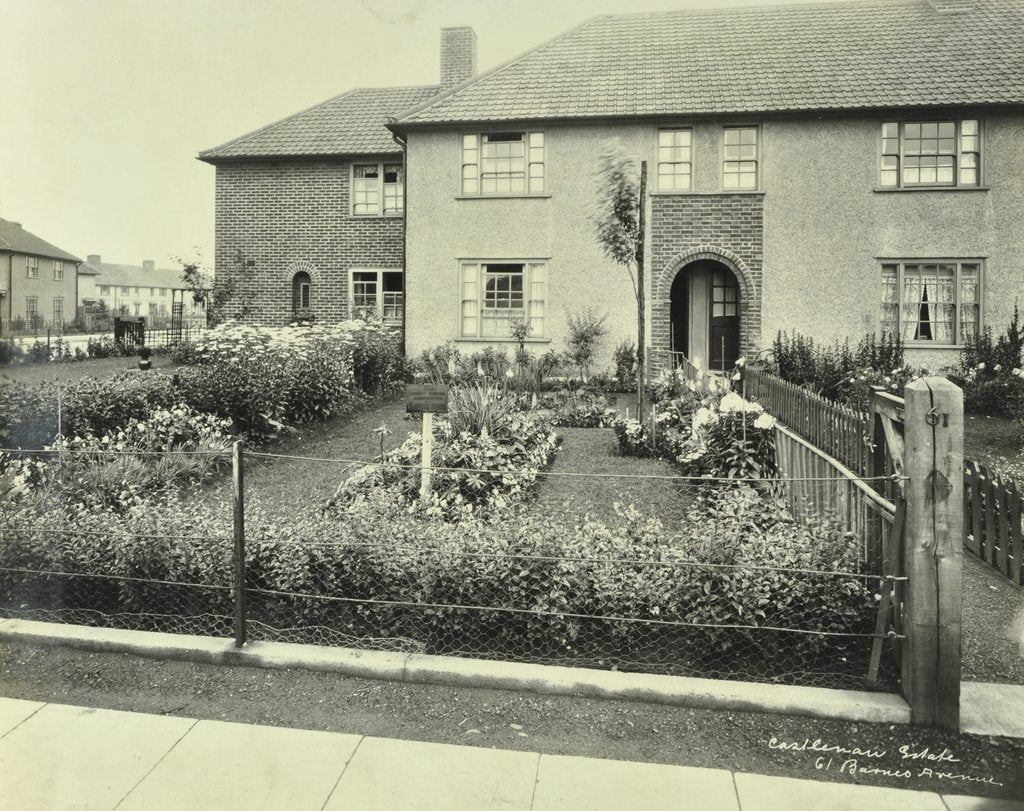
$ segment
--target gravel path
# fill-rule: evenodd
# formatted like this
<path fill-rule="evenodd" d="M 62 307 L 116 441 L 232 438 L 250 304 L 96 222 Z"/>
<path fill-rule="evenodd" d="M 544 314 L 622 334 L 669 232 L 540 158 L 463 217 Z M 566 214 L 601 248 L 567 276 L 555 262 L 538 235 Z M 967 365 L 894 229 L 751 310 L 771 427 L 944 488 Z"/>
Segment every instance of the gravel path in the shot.
<path fill-rule="evenodd" d="M 996 571 L 965 550 L 963 557 L 963 607 L 962 676 L 964 680 L 1024 684 L 1024 590 L 1017 588 Z"/>

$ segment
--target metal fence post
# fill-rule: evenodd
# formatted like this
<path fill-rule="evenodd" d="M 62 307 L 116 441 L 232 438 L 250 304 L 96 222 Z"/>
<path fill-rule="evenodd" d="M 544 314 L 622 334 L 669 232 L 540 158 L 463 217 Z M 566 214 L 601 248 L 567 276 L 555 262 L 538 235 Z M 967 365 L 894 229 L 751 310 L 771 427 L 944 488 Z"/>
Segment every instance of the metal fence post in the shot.
<path fill-rule="evenodd" d="M 913 381 L 905 387 L 904 433 L 906 489 L 906 522 L 903 540 L 907 586 L 904 627 L 907 638 L 902 659 L 902 688 L 911 707 L 912 723 L 958 730 L 961 666 L 963 495 L 963 392 L 946 378 L 928 377 Z"/>
<path fill-rule="evenodd" d="M 245 582 L 246 578 L 245 553 L 244 496 L 243 441 L 237 440 L 232 445 L 232 466 L 234 525 L 234 538 L 233 561 L 235 598 L 234 603 L 234 624 L 235 646 L 240 648 L 245 644 L 247 636 Z"/>

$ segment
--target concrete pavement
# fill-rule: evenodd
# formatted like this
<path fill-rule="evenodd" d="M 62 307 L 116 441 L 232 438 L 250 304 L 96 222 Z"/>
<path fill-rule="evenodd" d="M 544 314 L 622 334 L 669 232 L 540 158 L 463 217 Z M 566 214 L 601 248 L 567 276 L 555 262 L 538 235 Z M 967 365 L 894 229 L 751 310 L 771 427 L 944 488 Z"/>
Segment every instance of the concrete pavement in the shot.
<path fill-rule="evenodd" d="M 33 811 L 37 809 L 327 809 L 428 809 L 440 811 L 475 809 L 683 809 L 766 811 L 770 809 L 841 809 L 965 811 L 969 809 L 1023 809 L 1023 804 L 954 795 L 738 773 L 725 770 L 561 756 L 132 713 L 0 698 L 0 807 Z"/>

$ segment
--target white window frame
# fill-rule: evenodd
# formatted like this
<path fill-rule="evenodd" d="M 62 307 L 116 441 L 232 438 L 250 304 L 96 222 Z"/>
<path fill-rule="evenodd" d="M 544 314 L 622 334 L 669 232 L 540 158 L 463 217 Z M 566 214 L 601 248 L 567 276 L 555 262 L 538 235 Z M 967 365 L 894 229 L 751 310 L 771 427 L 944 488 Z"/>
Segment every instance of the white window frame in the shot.
<path fill-rule="evenodd" d="M 546 131 L 536 130 L 495 130 L 462 134 L 460 144 L 461 169 L 459 186 L 461 195 L 477 197 L 516 197 L 546 194 Z M 502 155 L 500 144 L 517 144 L 523 144 L 523 155 Z M 488 146 L 494 146 L 494 150 L 487 150 Z M 484 155 L 489 151 L 497 154 Z"/>
<path fill-rule="evenodd" d="M 911 119 L 882 122 L 880 130 L 878 168 L 878 181 L 880 189 L 977 188 L 982 184 L 983 146 L 983 126 L 980 118 L 933 117 L 925 119 Z M 936 167 L 917 167 L 918 175 L 917 180 L 907 180 L 907 174 L 915 169 L 906 165 L 908 160 L 936 157 Z M 934 137 L 921 131 L 925 126 L 952 125 L 953 135 L 940 138 L 938 129 Z M 938 156 L 951 158 L 950 179 L 939 180 Z M 936 176 L 932 179 L 921 180 L 922 173 L 932 168 Z M 908 143 L 922 142 L 924 146 L 908 151 Z M 951 141 L 948 147 L 943 149 L 942 141 Z M 908 127 L 921 129 L 913 129 L 908 136 Z"/>
<path fill-rule="evenodd" d="M 33 256 L 26 256 L 26 278 L 38 279 L 38 258 Z"/>
<path fill-rule="evenodd" d="M 53 260 L 53 281 L 64 281 L 64 264 L 62 260 Z"/>
<path fill-rule="evenodd" d="M 351 268 L 349 272 L 349 312 L 354 315 L 357 310 L 372 308 L 385 325 L 401 325 L 403 320 L 404 304 L 404 288 L 398 291 L 384 291 L 384 274 L 396 274 L 401 278 L 405 272 L 400 268 Z M 357 286 L 371 280 L 356 280 L 356 274 L 373 274 L 374 289 L 372 302 L 367 301 L 365 292 L 357 292 Z"/>
<path fill-rule="evenodd" d="M 404 167 L 402 159 L 388 161 L 354 161 L 351 167 L 350 179 L 351 187 L 351 214 L 356 217 L 377 216 L 401 216 L 404 211 Z M 377 178 L 357 178 L 360 168 L 374 168 Z M 397 172 L 397 180 L 388 183 L 387 176 L 391 172 Z"/>
<path fill-rule="evenodd" d="M 26 302 L 25 310 L 27 322 L 31 323 L 33 316 L 38 316 L 39 312 L 38 303 L 39 301 L 38 296 L 27 296 L 25 300 Z"/>
<path fill-rule="evenodd" d="M 496 332 L 485 328 L 489 317 L 494 325 L 523 319 L 530 327 L 527 339 L 541 339 L 547 337 L 546 313 L 548 294 L 548 261 L 540 259 L 497 259 L 461 260 L 459 264 L 459 338 L 489 341 L 512 340 L 503 328 Z M 487 307 L 487 277 L 492 273 L 496 276 L 508 274 L 497 266 L 520 265 L 522 275 L 521 290 L 522 308 Z M 495 314 L 514 309 L 521 311 L 519 317 L 502 318 L 498 315 L 487 316 L 488 311 Z M 494 298 L 501 298 L 505 290 L 493 290 Z"/>
<path fill-rule="evenodd" d="M 99 285 L 99 296 L 111 295 L 110 285 Z"/>
<path fill-rule="evenodd" d="M 693 127 L 672 127 L 659 129 L 657 133 L 657 162 L 656 187 L 658 191 L 677 192 L 692 192 L 693 178 Z M 678 167 L 686 167 L 686 173 L 678 173 Z M 685 176 L 685 185 L 681 185 L 679 180 Z M 662 171 L 672 166 L 673 172 Z M 677 143 L 684 139 L 687 143 Z M 685 135 L 685 139 L 680 138 Z"/>
<path fill-rule="evenodd" d="M 753 124 L 723 126 L 721 173 L 721 187 L 724 192 L 734 193 L 757 192 L 761 186 L 760 158 L 761 148 L 761 127 Z M 754 141 L 752 145 L 743 143 L 743 131 L 754 131 Z M 747 164 L 753 164 L 752 172 L 754 181 L 752 185 L 742 185 L 742 178 L 751 174 Z M 740 141 L 734 145 L 730 143 L 729 132 L 740 132 Z M 727 180 L 731 175 L 737 178 L 737 186 L 729 185 Z M 742 149 L 745 145 L 754 147 L 752 157 Z M 735 166 L 738 170 L 734 172 L 726 171 L 731 166 Z"/>
<path fill-rule="evenodd" d="M 53 313 L 53 321 L 54 325 L 62 325 L 64 322 L 63 301 L 64 301 L 62 297 L 56 297 L 52 299 Z"/>
<path fill-rule="evenodd" d="M 979 258 L 898 258 L 879 259 L 881 291 L 879 297 L 880 333 L 886 332 L 885 324 L 893 319 L 886 319 L 884 308 L 895 306 L 895 323 L 902 342 L 908 346 L 940 348 L 962 348 L 965 343 L 963 333 L 964 309 L 969 306 L 975 309 L 975 334 L 980 335 L 984 328 L 984 305 L 985 269 L 983 260 Z M 907 335 L 909 324 L 921 324 L 920 317 L 911 321 L 906 317 L 908 308 L 920 307 L 928 303 L 921 301 L 906 302 L 906 268 L 950 265 L 954 268 L 953 291 L 953 301 L 943 302 L 954 306 L 953 317 L 954 333 L 952 341 L 940 341 L 934 338 L 920 338 Z M 975 267 L 974 302 L 964 300 L 965 267 Z M 888 288 L 887 279 L 894 279 L 896 287 L 894 297 Z"/>

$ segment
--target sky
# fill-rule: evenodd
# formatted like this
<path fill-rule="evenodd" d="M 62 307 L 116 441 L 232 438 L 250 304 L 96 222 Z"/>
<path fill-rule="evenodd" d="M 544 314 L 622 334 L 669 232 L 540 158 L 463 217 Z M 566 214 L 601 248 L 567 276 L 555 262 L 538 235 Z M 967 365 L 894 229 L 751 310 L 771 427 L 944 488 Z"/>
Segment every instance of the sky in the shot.
<path fill-rule="evenodd" d="M 355 87 L 433 84 L 439 80 L 439 30 L 446 26 L 472 25 L 478 36 L 478 67 L 481 72 L 502 63 L 597 14 L 773 4 L 776 0 L 303 0 L 0 0 L 0 218 L 21 222 L 28 231 L 80 257 L 98 253 L 107 262 L 134 264 L 153 258 L 159 267 L 176 267 L 178 257 L 213 265 L 215 168 L 196 160 L 196 154 Z"/>

